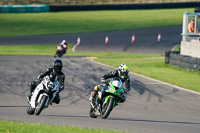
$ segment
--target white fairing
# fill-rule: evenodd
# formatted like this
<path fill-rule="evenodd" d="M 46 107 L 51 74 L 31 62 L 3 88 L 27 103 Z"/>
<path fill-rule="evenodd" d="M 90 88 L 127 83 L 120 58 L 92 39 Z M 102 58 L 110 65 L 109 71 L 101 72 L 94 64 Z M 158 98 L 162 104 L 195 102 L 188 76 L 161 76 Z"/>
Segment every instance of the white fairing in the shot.
<path fill-rule="evenodd" d="M 53 82 L 50 81 L 49 76 L 48 76 L 44 77 L 44 78 L 41 83 L 37 86 L 32 95 L 31 98 L 30 102 L 29 102 L 32 108 L 36 108 L 36 99 L 38 95 L 39 94 L 41 94 L 40 95 L 37 100 L 38 103 L 41 99 L 43 95 L 47 96 L 48 97 L 47 102 L 45 105 L 46 106 L 48 106 L 49 102 L 49 98 L 48 94 L 44 93 L 39 93 L 41 91 L 46 88 L 48 88 L 48 86 L 50 83 L 53 87 L 52 91 L 56 91 L 57 92 L 56 95 L 59 91 L 59 87 L 58 84 L 59 84 L 57 80 L 56 80 Z M 53 98 L 51 101 L 52 103 Z"/>
<path fill-rule="evenodd" d="M 120 88 L 121 88 L 122 84 L 121 80 L 115 80 L 113 81 L 112 82 L 113 86 Z"/>

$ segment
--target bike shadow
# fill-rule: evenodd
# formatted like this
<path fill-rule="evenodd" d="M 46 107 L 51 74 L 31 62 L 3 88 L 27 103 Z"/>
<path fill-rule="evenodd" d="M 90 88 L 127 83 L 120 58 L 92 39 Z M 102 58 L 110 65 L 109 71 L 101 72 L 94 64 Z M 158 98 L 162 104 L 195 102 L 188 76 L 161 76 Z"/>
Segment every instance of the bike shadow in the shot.
<path fill-rule="evenodd" d="M 26 108 L 28 106 L 0 106 L 0 108 Z"/>
<path fill-rule="evenodd" d="M 177 88 L 173 88 L 172 91 L 164 92 L 161 91 L 161 92 L 156 91 L 158 90 L 157 88 L 157 90 L 153 88 L 153 89 L 149 87 L 145 86 L 147 85 L 142 82 L 138 80 L 135 80 L 131 82 L 131 88 L 133 88 L 139 95 L 143 95 L 147 94 L 147 101 L 150 101 L 151 97 L 156 97 L 158 98 L 158 102 L 162 102 L 163 98 L 164 99 L 171 94 L 177 93 L 179 90 Z M 158 85 L 160 84 L 156 85 L 160 88 L 162 88 L 162 85 Z"/>
<path fill-rule="evenodd" d="M 84 115 L 86 116 L 76 115 L 44 115 L 42 116 L 52 117 L 56 117 L 69 118 L 89 118 L 91 117 Z"/>

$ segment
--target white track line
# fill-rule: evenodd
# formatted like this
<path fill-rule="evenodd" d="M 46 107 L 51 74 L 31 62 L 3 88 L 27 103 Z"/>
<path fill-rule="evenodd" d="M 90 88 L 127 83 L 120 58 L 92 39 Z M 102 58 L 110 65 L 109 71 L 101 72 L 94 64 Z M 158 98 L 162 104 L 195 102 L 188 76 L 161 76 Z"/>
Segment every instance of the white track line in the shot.
<path fill-rule="evenodd" d="M 77 44 L 75 44 L 72 49 L 73 52 L 75 52 L 75 48 L 77 47 Z"/>

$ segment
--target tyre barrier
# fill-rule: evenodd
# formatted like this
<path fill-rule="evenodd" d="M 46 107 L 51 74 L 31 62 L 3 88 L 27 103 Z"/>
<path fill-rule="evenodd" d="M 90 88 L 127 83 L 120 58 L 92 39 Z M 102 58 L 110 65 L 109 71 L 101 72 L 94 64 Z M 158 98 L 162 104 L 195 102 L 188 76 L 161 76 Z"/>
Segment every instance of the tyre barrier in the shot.
<path fill-rule="evenodd" d="M 68 11 L 82 11 L 99 10 L 126 10 L 143 9 L 162 9 L 179 8 L 193 8 L 200 7 L 200 2 L 178 2 L 176 3 L 156 3 L 138 4 L 114 4 L 96 5 L 50 5 L 50 12 Z"/>
<path fill-rule="evenodd" d="M 200 72 L 200 58 L 199 58 L 188 56 L 181 55 L 180 52 L 168 51 L 166 51 L 165 54 L 165 64 L 168 64 L 179 67 L 180 68 L 194 70 L 198 70 L 196 71 Z"/>
<path fill-rule="evenodd" d="M 51 12 L 70 11 L 82 11 L 101 10 L 125 10 L 152 9 L 162 9 L 181 8 L 195 8 L 194 10 L 195 12 L 199 12 L 200 10 L 200 2 L 179 2 L 175 3 L 175 2 L 173 3 L 156 3 L 138 4 L 114 4 L 96 5 L 0 5 L 0 13 L 20 13 L 43 12 Z"/>

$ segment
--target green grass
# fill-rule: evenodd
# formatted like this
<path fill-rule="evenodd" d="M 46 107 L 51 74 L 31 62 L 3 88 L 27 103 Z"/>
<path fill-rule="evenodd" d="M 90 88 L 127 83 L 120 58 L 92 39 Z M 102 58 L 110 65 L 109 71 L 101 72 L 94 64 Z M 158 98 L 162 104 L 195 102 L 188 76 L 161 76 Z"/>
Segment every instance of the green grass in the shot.
<path fill-rule="evenodd" d="M 51 125 L 47 125 L 38 123 L 37 124 L 24 122 L 16 122 L 6 121 L 0 120 L 0 133 L 125 133 L 125 132 L 114 130 L 95 129 L 91 129 L 83 128 L 68 126 Z"/>
<path fill-rule="evenodd" d="M 200 92 L 200 84 L 199 80 L 200 76 L 198 72 L 194 71 L 184 70 L 186 69 L 180 69 L 176 67 L 165 65 L 165 62 L 164 55 L 154 54 L 144 54 L 122 53 L 115 53 L 109 52 L 105 53 L 101 52 L 72 52 L 72 46 L 74 45 L 69 45 L 69 48 L 66 55 L 69 56 L 77 56 L 94 57 L 98 57 L 98 58 L 94 60 L 112 66 L 113 66 L 117 68 L 121 63 L 126 63 L 129 67 L 131 72 L 134 72 L 143 75 L 178 86 L 199 92 Z M 50 45 L 29 45 L 7 46 L 0 46 L 0 55 L 48 55 L 53 56 L 55 52 L 56 44 L 52 44 Z"/>
<path fill-rule="evenodd" d="M 76 33 L 87 32 L 95 32 L 104 31 L 119 30 L 130 29 L 145 28 L 165 26 L 178 25 L 182 25 L 182 18 L 184 12 L 192 12 L 195 10 L 192 8 L 187 8 L 185 9 L 173 9 L 151 10 L 131 10 L 109 11 L 95 11 L 75 12 L 41 13 L 4 13 L 0 14 L 0 37 L 15 36 L 41 35 L 54 34 Z"/>
<path fill-rule="evenodd" d="M 173 49 L 173 51 L 178 51 L 176 52 L 180 51 L 180 44 L 177 44 Z"/>
<path fill-rule="evenodd" d="M 128 65 L 130 69 L 131 72 L 134 72 L 149 77 L 165 82 L 175 85 L 192 90 L 197 91 L 195 92 L 200 92 L 200 91 L 199 84 L 200 86 L 199 79 L 200 77 L 198 73 L 194 71 L 188 71 L 167 65 L 165 65 L 165 61 L 162 55 L 155 55 L 154 57 L 150 57 L 153 55 L 139 55 L 142 56 L 138 58 L 138 55 L 133 55 L 131 56 L 127 54 L 124 55 L 124 57 L 118 58 L 116 52 L 116 57 L 115 59 L 107 57 L 108 58 L 98 58 L 97 61 L 102 63 L 107 64 L 118 68 L 119 64 L 124 63 Z"/>
<path fill-rule="evenodd" d="M 42 45 L 14 45 L 16 46 L 10 45 L 0 45 L 0 55 L 51 55 L 55 54 L 55 51 L 57 46 L 56 44 L 44 45 L 40 44 Z"/>

